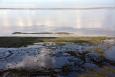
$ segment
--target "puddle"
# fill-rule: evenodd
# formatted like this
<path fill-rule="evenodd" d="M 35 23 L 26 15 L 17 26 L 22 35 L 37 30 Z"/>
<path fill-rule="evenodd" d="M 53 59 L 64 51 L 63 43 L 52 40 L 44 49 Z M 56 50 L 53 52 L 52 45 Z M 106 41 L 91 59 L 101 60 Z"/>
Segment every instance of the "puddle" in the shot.
<path fill-rule="evenodd" d="M 110 49 L 105 52 L 107 58 L 111 60 L 115 61 L 115 46 L 112 46 Z"/>

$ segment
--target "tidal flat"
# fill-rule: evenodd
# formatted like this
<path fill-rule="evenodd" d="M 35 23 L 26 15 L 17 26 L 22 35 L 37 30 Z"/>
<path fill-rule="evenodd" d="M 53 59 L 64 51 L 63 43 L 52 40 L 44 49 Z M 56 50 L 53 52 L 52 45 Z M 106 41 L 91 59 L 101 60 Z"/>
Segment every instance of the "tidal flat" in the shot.
<path fill-rule="evenodd" d="M 115 77 L 115 38 L 113 37 L 0 37 L 0 77 Z"/>

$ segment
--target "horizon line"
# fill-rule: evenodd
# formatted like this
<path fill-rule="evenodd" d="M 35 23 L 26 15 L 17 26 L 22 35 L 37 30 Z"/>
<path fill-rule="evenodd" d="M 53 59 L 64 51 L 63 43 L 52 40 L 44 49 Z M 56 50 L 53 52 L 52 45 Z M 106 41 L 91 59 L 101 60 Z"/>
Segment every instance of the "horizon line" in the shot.
<path fill-rule="evenodd" d="M 14 8 L 10 7 L 12 8 L 0 8 L 0 10 L 89 10 L 102 9 L 115 9 L 115 7 L 94 7 L 82 8 Z"/>

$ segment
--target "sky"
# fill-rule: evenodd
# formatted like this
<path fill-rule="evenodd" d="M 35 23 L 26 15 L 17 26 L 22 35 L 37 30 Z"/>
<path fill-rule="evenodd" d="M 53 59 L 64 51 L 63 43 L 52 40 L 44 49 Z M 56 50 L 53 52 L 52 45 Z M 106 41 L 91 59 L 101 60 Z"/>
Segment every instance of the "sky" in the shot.
<path fill-rule="evenodd" d="M 71 32 L 76 33 L 80 35 L 115 35 L 115 13 L 115 9 L 104 9 L 86 10 L 2 10 L 4 9 L 0 10 L 0 31 L 1 31 L 0 35 L 5 35 L 10 34 L 16 31 L 25 32 L 59 32 L 59 31 L 63 32 L 63 31 L 67 32 Z M 80 8 L 97 7 L 115 7 L 115 0 L 0 0 L 0 8 L 39 8 Z"/>

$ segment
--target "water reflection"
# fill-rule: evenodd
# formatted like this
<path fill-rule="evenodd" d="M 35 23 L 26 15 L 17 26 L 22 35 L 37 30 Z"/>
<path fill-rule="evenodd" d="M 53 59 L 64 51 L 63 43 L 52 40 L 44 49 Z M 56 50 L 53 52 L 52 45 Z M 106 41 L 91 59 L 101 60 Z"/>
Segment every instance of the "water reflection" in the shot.
<path fill-rule="evenodd" d="M 12 69 L 10 68 L 15 69 L 13 68 L 18 69 L 22 69 L 31 70 L 29 71 L 34 70 L 40 70 L 42 67 L 42 69 L 45 68 L 52 68 L 53 66 L 52 60 L 53 58 L 49 55 L 53 53 L 49 51 L 49 49 L 42 48 L 39 53 L 40 54 L 37 54 L 33 56 L 25 55 L 22 61 L 17 63 L 18 64 L 13 63 L 15 64 L 9 64 L 11 63 L 7 64 L 8 68 Z"/>
<path fill-rule="evenodd" d="M 108 59 L 114 60 L 115 62 L 115 46 L 112 46 L 110 49 L 105 52 Z"/>
<path fill-rule="evenodd" d="M 42 45 L 45 43 L 36 43 L 35 48 L 33 44 L 33 47 L 31 46 L 19 48 L 0 48 L 0 53 L 0 70 L 4 71 L 5 70 L 9 70 L 7 71 L 14 70 L 14 68 L 16 72 L 18 70 L 22 71 L 26 71 L 25 70 L 29 72 L 29 74 L 27 75 L 30 75 L 37 72 L 37 73 L 38 76 L 42 74 L 43 77 L 47 73 L 49 77 L 49 74 L 54 75 L 54 71 L 56 74 L 56 76 L 63 76 L 68 77 L 74 76 L 74 77 L 78 75 L 77 73 L 80 73 L 78 74 L 85 72 L 87 70 L 93 70 L 91 69 L 98 71 L 100 69 L 104 69 L 101 67 L 106 66 L 110 66 L 115 67 L 112 63 L 114 63 L 115 62 L 108 59 L 100 53 L 96 52 L 95 50 L 89 51 L 87 50 L 94 48 L 94 50 L 97 46 L 84 45 L 69 43 L 67 43 L 63 45 L 57 45 L 52 42 L 49 42 L 45 44 L 47 45 Z M 6 54 L 7 58 L 3 59 L 1 59 L 1 57 L 4 58 L 4 54 L 5 56 Z M 11 54 L 12 55 L 8 56 L 7 55 Z M 25 76 L 25 77 L 29 77 L 30 76 Z M 14 71 L 13 74 L 15 74 Z M 107 55 L 110 56 L 112 55 Z M 114 50 L 113 48 L 112 50 Z M 36 71 L 40 71 L 38 72 Z M 19 73 L 21 73 L 20 71 Z M 31 77 L 33 77 L 32 75 Z"/>

